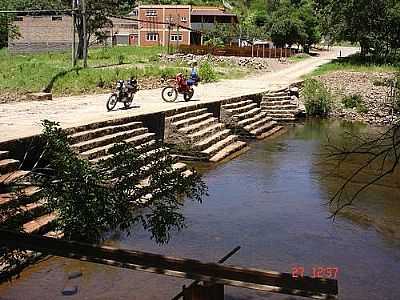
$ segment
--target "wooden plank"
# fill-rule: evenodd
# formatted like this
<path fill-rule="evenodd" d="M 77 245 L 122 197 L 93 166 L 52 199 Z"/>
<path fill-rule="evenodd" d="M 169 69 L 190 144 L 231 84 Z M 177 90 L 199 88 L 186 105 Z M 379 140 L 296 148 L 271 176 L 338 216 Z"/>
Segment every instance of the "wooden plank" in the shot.
<path fill-rule="evenodd" d="M 93 262 L 108 265 L 191 279 L 214 283 L 278 293 L 308 297 L 316 299 L 337 299 L 338 290 L 337 281 L 330 279 L 322 279 L 307 277 L 293 278 L 291 274 L 232 266 L 225 266 L 213 263 L 205 263 L 195 260 L 170 257 L 144 252 L 126 250 L 105 246 L 98 246 L 76 242 L 59 240 L 47 237 L 32 235 L 5 230 L 0 230 L 0 245 L 15 249 L 22 249 L 36 251 L 47 254 Z"/>

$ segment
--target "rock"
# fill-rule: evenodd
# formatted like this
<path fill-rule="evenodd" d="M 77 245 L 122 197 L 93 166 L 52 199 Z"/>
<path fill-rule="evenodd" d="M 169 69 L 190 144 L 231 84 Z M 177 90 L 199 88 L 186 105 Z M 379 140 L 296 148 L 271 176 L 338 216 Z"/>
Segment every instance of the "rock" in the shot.
<path fill-rule="evenodd" d="M 66 296 L 70 296 L 75 295 L 78 291 L 78 287 L 76 286 L 72 286 L 74 287 L 65 287 L 62 292 L 63 295 Z"/>
<path fill-rule="evenodd" d="M 78 271 L 73 271 L 75 272 L 70 272 L 68 275 L 68 279 L 74 279 L 82 276 L 82 272 Z"/>
<path fill-rule="evenodd" d="M 52 93 L 38 92 L 40 93 L 29 93 L 27 97 L 31 100 L 35 100 L 39 101 L 46 100 L 52 100 Z"/>

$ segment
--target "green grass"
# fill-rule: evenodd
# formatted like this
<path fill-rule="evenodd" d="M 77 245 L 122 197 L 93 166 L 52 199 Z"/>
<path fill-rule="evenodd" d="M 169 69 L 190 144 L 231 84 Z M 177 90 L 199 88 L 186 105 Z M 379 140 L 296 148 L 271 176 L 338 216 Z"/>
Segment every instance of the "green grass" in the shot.
<path fill-rule="evenodd" d="M 178 61 L 173 63 L 160 63 L 158 54 L 167 52 L 165 48 L 159 47 L 140 48 L 136 47 L 113 47 L 111 48 L 102 48 L 90 49 L 88 60 L 89 69 L 81 69 L 81 64 L 75 69 L 71 68 L 71 52 L 59 53 L 49 53 L 18 55 L 10 55 L 5 48 L 0 50 L 0 95 L 7 93 L 23 94 L 41 91 L 55 78 L 52 91 L 55 96 L 66 95 L 74 95 L 88 93 L 103 92 L 111 89 L 117 79 L 126 79 L 132 76 L 140 79 L 147 78 L 174 77 L 178 72 L 188 73 L 188 65 Z M 216 66 L 220 71 L 216 79 L 222 79 L 234 77 L 241 77 L 247 74 L 245 71 L 241 72 L 232 66 Z"/>
<path fill-rule="evenodd" d="M 335 60 L 327 64 L 321 66 L 313 72 L 305 76 L 306 78 L 310 77 L 323 75 L 331 72 L 338 71 L 364 72 L 394 72 L 400 70 L 400 60 L 396 62 L 390 63 L 377 63 L 369 61 L 358 56 L 351 56 L 351 57 Z"/>
<path fill-rule="evenodd" d="M 295 55 L 288 58 L 289 61 L 292 62 L 298 62 L 302 61 L 311 57 L 309 54 L 303 53 L 301 54 Z"/>

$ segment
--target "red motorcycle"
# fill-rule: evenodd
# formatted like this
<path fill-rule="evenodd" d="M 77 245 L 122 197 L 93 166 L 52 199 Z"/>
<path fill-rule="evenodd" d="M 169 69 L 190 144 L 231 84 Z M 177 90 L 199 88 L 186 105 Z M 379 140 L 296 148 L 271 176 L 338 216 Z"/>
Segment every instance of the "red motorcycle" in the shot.
<path fill-rule="evenodd" d="M 186 79 L 182 73 L 176 74 L 176 78 L 171 81 L 169 86 L 165 87 L 162 91 L 162 99 L 167 102 L 173 102 L 177 100 L 178 94 L 183 94 L 183 97 L 185 101 L 189 101 L 193 96 L 194 95 L 194 91 L 193 86 L 197 86 L 199 81 L 196 77 L 196 79 L 192 78 L 188 80 L 186 80 Z"/>

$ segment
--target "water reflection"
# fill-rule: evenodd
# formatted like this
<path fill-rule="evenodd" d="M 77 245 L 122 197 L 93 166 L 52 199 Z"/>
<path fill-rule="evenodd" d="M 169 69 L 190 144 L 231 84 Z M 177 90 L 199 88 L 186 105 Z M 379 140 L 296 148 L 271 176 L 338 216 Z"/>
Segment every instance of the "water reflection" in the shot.
<path fill-rule="evenodd" d="M 272 140 L 254 143 L 251 150 L 234 160 L 211 168 L 203 168 L 210 195 L 202 204 L 187 202 L 183 209 L 188 221 L 188 228 L 175 234 L 168 245 L 158 246 L 150 241 L 148 233 L 139 230 L 132 236 L 116 235 L 111 243 L 116 246 L 208 261 L 216 261 L 239 244 L 243 248 L 226 263 L 230 264 L 290 272 L 292 267 L 302 265 L 310 275 L 313 266 L 330 266 L 339 268 L 340 299 L 399 299 L 400 291 L 400 246 L 395 236 L 385 236 L 359 218 L 339 217 L 334 224 L 329 218 L 330 213 L 325 204 L 340 182 L 333 177 L 327 177 L 328 164 L 324 164 L 322 153 L 328 136 L 337 135 L 355 125 L 326 122 L 311 121 L 290 129 L 287 134 Z M 70 283 L 65 275 L 72 270 L 82 270 L 83 276 L 75 283 L 79 288 L 78 294 L 68 299 L 170 299 L 188 282 L 180 279 L 84 263 L 58 258 L 54 258 L 35 266 L 24 272 L 20 280 L 0 286 L 0 299 L 62 299 L 61 290 Z M 392 223 L 400 218 L 398 189 L 377 186 L 364 195 L 361 207 L 367 209 L 362 213 L 369 218 Z M 252 299 L 295 299 L 292 297 L 280 296 L 236 288 L 227 288 L 227 299 L 233 300 Z M 366 131 L 366 127 L 356 125 L 355 130 Z M 392 229 L 398 234 L 400 228 L 396 226 Z"/>

